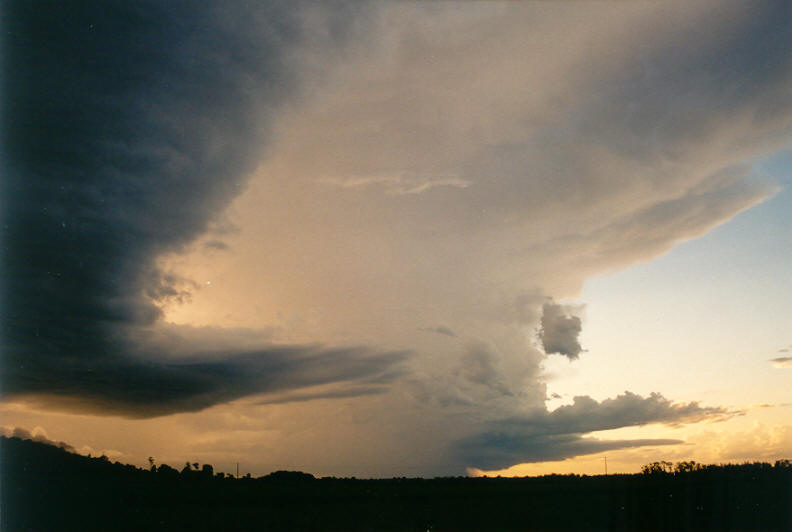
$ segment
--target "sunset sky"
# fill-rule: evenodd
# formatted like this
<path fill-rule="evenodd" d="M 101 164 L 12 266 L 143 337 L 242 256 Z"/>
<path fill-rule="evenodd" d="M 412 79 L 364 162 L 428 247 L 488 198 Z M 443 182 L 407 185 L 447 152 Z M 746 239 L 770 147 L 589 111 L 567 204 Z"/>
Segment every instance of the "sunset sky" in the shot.
<path fill-rule="evenodd" d="M 135 464 L 199 462 L 258 475 L 281 469 L 357 477 L 487 474 L 600 473 L 633 472 L 652 460 L 713 462 L 792 459 L 792 3 L 712 2 L 347 2 L 128 2 L 6 3 L 3 7 L 3 134 L 0 423 L 2 431 L 68 443 L 79 451 Z"/>

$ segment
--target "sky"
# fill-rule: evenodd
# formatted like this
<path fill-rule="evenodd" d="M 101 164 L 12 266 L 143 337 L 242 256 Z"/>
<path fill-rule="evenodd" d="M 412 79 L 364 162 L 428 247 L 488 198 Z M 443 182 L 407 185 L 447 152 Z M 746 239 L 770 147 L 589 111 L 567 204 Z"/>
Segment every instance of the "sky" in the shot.
<path fill-rule="evenodd" d="M 792 456 L 792 311 L 791 304 L 792 219 L 792 9 L 788 3 L 304 2 L 186 2 L 8 3 L 3 6 L 3 86 L 0 424 L 6 434 L 25 435 L 133 464 L 200 462 L 259 475 L 283 468 L 323 475 L 367 477 L 605 472 L 634 472 L 651 460 L 771 461 Z"/>

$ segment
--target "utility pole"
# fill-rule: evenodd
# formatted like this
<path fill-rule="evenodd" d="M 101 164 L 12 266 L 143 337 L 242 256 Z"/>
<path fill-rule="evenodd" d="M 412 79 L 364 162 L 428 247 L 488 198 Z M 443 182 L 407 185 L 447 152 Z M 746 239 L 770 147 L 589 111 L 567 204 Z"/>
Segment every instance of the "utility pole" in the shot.
<path fill-rule="evenodd" d="M 238 480 L 239 476 L 239 464 L 237 461 L 236 466 L 236 477 Z"/>
<path fill-rule="evenodd" d="M 605 469 L 605 473 L 606 477 L 608 475 L 607 466 L 607 458 L 605 455 L 604 459 Z"/>

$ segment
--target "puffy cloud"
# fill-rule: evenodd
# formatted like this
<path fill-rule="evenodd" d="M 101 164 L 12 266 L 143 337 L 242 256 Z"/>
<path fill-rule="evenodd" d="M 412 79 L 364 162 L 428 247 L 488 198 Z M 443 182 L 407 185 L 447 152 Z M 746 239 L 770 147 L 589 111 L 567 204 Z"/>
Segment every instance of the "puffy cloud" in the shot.
<path fill-rule="evenodd" d="M 25 440 L 29 440 L 57 447 L 72 453 L 76 453 L 88 456 L 104 456 L 113 460 L 121 459 L 125 454 L 121 452 L 113 449 L 105 449 L 97 450 L 87 445 L 81 446 L 79 449 L 70 444 L 63 441 L 57 441 L 49 438 L 45 429 L 39 426 L 35 427 L 32 432 L 20 427 L 13 427 L 3 426 L 0 431 L 4 437 L 13 437 Z"/>
<path fill-rule="evenodd" d="M 521 463 L 555 460 L 609 450 L 652 445 L 667 445 L 684 443 L 677 439 L 652 439 L 606 440 L 583 436 L 592 432 L 630 426 L 637 426 L 653 423 L 675 424 L 695 422 L 707 419 L 721 420 L 740 413 L 728 411 L 722 408 L 702 407 L 696 402 L 686 403 L 675 403 L 656 393 L 643 397 L 627 392 L 616 397 L 598 402 L 587 396 L 574 397 L 573 404 L 560 407 L 552 411 L 538 410 L 523 416 L 491 422 L 488 430 L 461 440 L 456 448 L 463 460 L 471 466 L 481 469 L 498 469 Z"/>
<path fill-rule="evenodd" d="M 613 450 L 635 447 L 676 445 L 684 442 L 683 440 L 666 438 L 617 440 L 606 440 L 574 434 L 523 436 L 518 434 L 500 433 L 485 433 L 463 442 L 462 448 L 471 452 L 465 457 L 474 465 L 473 469 L 501 469 L 520 463 L 555 461 L 567 458 Z"/>
<path fill-rule="evenodd" d="M 54 446 L 70 452 L 76 452 L 75 448 L 71 445 L 65 442 L 52 440 L 48 437 L 46 431 L 41 427 L 35 427 L 32 432 L 20 427 L 6 427 L 5 425 L 2 429 L 3 436 L 17 438 L 25 440 L 29 440 Z"/>
<path fill-rule="evenodd" d="M 580 317 L 568 314 L 566 308 L 556 303 L 548 302 L 543 305 L 539 336 L 546 354 L 561 354 L 572 360 L 577 359 L 582 349 L 578 339 L 582 327 Z"/>
<path fill-rule="evenodd" d="M 598 402 L 587 396 L 576 396 L 571 405 L 562 406 L 544 415 L 539 425 L 542 430 L 557 431 L 561 429 L 571 432 L 584 433 L 617 428 L 623 426 L 634 426 L 654 422 L 670 424 L 704 420 L 719 416 L 727 417 L 736 414 L 719 407 L 701 407 L 697 402 L 683 403 L 675 403 L 658 393 L 653 393 L 646 397 L 625 391 L 624 394 Z"/>

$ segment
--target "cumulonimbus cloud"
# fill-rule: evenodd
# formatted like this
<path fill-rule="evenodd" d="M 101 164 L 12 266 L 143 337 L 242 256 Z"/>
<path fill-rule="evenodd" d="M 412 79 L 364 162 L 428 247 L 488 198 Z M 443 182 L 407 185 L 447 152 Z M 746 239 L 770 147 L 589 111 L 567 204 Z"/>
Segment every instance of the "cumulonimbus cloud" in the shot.
<path fill-rule="evenodd" d="M 367 429 L 373 449 L 395 444 L 382 428 L 398 427 L 400 446 L 413 448 L 439 468 L 452 441 L 480 442 L 481 454 L 467 447 L 468 465 L 535 459 L 552 439 L 565 457 L 596 446 L 585 431 L 659 420 L 696 421 L 695 407 L 681 413 L 657 399 L 606 401 L 586 411 L 598 423 L 582 424 L 582 414 L 548 412 L 541 365 L 547 353 L 581 356 L 579 315 L 544 306 L 546 296 L 575 297 L 588 276 L 651 259 L 733 217 L 773 193 L 750 176 L 750 163 L 788 143 L 792 113 L 788 95 L 792 62 L 787 4 L 532 4 L 267 4 L 101 3 L 63 3 L 46 10 L 22 3 L 4 4 L 3 151 L 2 297 L 3 393 L 9 396 L 136 417 L 195 410 L 266 391 L 269 403 L 352 396 L 378 425 Z M 180 329 L 164 322 L 167 307 L 182 307 L 206 310 L 212 324 L 232 313 L 248 328 L 277 328 L 260 315 L 320 316 L 297 334 L 301 343 L 250 338 L 243 330 Z M 161 258 L 177 255 L 198 271 L 206 258 L 188 255 L 193 242 L 231 272 L 211 291 Z M 219 234 L 217 219 L 238 195 L 241 230 Z M 486 459 L 490 432 L 511 437 L 504 459 Z M 338 424 L 317 414 L 308 433 L 338 434 Z M 526 333 L 544 324 L 543 352 L 526 342 Z M 325 456 L 352 453 L 345 441 Z M 403 448 L 377 459 L 396 461 Z M 370 348 L 326 347 L 364 344 Z"/>

